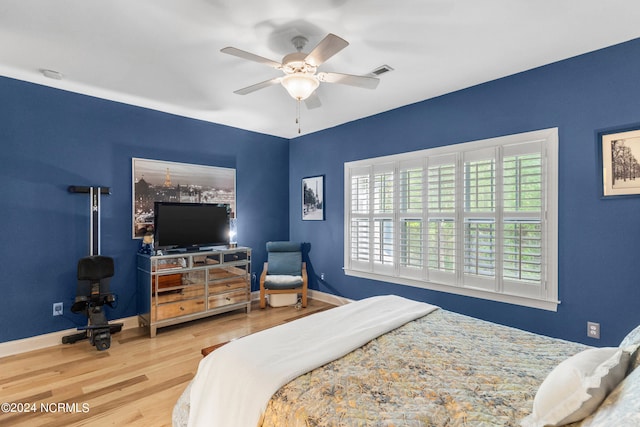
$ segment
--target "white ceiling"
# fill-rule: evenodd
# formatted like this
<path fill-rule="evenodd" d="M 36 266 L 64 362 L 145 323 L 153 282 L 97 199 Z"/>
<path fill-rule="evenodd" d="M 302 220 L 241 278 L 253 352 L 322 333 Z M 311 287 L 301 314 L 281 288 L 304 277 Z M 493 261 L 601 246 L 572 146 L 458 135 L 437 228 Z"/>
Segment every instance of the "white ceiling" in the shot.
<path fill-rule="evenodd" d="M 284 55 L 295 51 L 289 40 L 298 34 L 309 38 L 306 53 L 330 32 L 344 38 L 351 44 L 321 66 L 319 71 L 364 75 L 385 63 L 395 70 L 382 76 L 378 89 L 371 90 L 323 82 L 317 91 L 323 107 L 309 110 L 301 106 L 301 135 L 307 134 L 587 52 L 640 37 L 640 0 L 193 0 L 0 0 L 0 75 L 85 94 L 290 139 L 299 135 L 296 120 L 296 103 L 279 84 L 247 95 L 235 95 L 233 91 L 283 74 L 276 69 L 220 53 L 220 49 L 229 45 L 280 62 Z M 61 81 L 42 76 L 41 69 L 52 69 L 64 75 Z"/>

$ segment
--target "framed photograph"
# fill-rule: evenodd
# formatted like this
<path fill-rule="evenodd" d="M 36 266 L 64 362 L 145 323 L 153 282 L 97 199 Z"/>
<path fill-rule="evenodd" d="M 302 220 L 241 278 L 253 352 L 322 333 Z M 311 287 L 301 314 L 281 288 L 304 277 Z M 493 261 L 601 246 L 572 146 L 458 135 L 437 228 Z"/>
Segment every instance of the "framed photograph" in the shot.
<path fill-rule="evenodd" d="M 310 220 L 321 221 L 325 219 L 324 208 L 324 175 L 319 176 L 302 178 L 302 220 Z"/>
<path fill-rule="evenodd" d="M 619 196 L 640 195 L 640 129 L 634 129 L 609 133 L 600 133 L 602 166 L 603 196 Z"/>
<path fill-rule="evenodd" d="M 232 212 L 236 218 L 236 169 L 135 158 L 132 158 L 132 235 L 133 239 L 143 237 L 145 233 L 153 231 L 154 219 L 154 202 L 161 201 L 200 203 L 220 203 L 229 204 Z"/>

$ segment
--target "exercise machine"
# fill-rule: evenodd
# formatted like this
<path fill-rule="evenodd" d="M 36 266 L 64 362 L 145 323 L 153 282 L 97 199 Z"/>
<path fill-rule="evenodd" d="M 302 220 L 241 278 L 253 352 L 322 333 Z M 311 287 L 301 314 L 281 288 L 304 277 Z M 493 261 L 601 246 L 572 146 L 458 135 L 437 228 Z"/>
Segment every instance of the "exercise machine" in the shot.
<path fill-rule="evenodd" d="M 104 187 L 69 186 L 68 190 L 72 193 L 82 193 L 90 195 L 90 255 L 79 260 L 77 267 L 77 287 L 76 298 L 70 310 L 75 313 L 84 313 L 88 319 L 87 326 L 77 328 L 82 332 L 62 337 L 62 343 L 71 344 L 86 339 L 100 351 L 110 348 L 111 340 L 111 334 L 118 332 L 122 329 L 123 323 L 109 324 L 105 312 L 105 305 L 113 308 L 116 301 L 115 295 L 110 292 L 109 285 L 114 272 L 114 263 L 113 258 L 100 255 L 100 200 L 102 194 L 110 194 L 110 188 Z"/>

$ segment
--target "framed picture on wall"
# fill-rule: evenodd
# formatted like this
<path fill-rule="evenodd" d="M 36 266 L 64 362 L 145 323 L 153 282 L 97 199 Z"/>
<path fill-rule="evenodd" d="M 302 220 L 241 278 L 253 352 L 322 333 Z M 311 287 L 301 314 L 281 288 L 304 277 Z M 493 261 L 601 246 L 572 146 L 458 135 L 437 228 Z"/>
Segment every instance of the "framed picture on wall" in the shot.
<path fill-rule="evenodd" d="M 600 137 L 602 166 L 603 196 L 623 196 L 636 195 L 640 194 L 640 129 L 633 129 L 631 130 L 618 131 L 610 133 L 600 133 Z"/>
<path fill-rule="evenodd" d="M 153 231 L 154 219 L 154 202 L 159 201 L 163 202 L 220 203 L 229 204 L 233 214 L 237 219 L 236 206 L 236 169 L 156 160 L 132 158 L 132 238 L 141 238 L 147 233 Z"/>
<path fill-rule="evenodd" d="M 302 179 L 302 219 L 312 221 L 321 221 L 325 219 L 324 208 L 324 175 L 319 176 L 307 177 Z"/>

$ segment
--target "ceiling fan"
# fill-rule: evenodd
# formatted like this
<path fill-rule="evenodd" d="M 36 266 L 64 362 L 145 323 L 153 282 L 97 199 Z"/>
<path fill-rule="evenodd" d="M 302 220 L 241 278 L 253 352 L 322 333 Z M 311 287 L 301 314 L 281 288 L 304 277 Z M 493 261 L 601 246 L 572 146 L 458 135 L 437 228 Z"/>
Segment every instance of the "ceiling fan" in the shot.
<path fill-rule="evenodd" d="M 224 47 L 221 52 L 266 65 L 284 72 L 284 76 L 279 77 L 268 80 L 234 91 L 235 94 L 245 95 L 264 88 L 280 83 L 294 99 L 305 102 L 308 108 L 315 108 L 320 106 L 320 101 L 315 91 L 321 82 L 342 84 L 371 89 L 376 89 L 380 79 L 373 77 L 327 72 L 316 73 L 318 67 L 350 44 L 340 37 L 333 34 L 329 34 L 316 45 L 309 54 L 301 52 L 308 41 L 304 36 L 295 36 L 291 41 L 297 51 L 284 56 L 280 63 L 249 52 L 232 47 Z"/>

